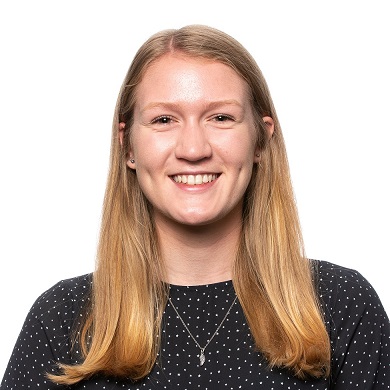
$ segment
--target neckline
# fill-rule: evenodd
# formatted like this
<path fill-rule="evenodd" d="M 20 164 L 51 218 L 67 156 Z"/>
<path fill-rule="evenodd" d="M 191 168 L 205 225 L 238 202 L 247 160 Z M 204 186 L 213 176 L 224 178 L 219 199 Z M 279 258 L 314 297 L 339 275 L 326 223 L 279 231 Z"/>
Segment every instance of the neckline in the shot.
<path fill-rule="evenodd" d="M 225 280 L 227 281 L 223 281 L 205 284 L 195 285 L 180 285 L 170 284 L 168 283 L 170 290 L 189 292 L 192 291 L 201 291 L 203 292 L 209 290 L 224 290 L 224 289 L 233 287 L 233 281 L 231 280 Z"/>

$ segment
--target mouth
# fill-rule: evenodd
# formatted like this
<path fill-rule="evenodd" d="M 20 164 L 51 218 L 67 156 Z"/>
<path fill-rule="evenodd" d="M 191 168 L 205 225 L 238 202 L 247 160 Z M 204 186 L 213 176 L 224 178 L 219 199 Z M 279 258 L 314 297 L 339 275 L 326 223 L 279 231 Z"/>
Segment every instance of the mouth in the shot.
<path fill-rule="evenodd" d="M 171 176 L 172 180 L 176 182 L 177 183 L 181 183 L 189 185 L 201 185 L 207 183 L 213 182 L 215 180 L 219 177 L 219 174 L 199 174 L 193 175 L 189 174 L 191 175 L 175 175 Z"/>

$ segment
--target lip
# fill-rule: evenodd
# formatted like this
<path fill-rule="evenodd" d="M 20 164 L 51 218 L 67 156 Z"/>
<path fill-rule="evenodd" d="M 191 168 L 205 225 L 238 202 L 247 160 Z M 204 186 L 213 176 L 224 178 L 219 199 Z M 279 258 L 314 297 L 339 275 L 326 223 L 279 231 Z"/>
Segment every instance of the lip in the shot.
<path fill-rule="evenodd" d="M 209 172 L 193 172 L 189 173 L 185 173 L 179 173 L 169 176 L 175 184 L 187 187 L 202 187 L 213 184 L 217 180 L 221 173 Z"/>

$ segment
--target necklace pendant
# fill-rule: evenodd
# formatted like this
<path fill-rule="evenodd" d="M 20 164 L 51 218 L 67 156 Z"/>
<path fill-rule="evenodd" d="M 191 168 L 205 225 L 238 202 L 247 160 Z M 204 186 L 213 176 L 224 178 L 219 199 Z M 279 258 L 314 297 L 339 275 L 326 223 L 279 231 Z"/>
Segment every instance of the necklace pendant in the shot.
<path fill-rule="evenodd" d="M 204 352 L 202 349 L 199 357 L 200 361 L 200 366 L 202 366 L 205 362 L 205 357 Z"/>

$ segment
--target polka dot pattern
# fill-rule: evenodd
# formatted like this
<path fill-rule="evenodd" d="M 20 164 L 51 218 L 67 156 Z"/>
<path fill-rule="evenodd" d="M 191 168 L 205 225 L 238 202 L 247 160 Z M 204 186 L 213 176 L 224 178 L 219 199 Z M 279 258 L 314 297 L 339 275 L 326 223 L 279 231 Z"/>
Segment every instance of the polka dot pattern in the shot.
<path fill-rule="evenodd" d="M 303 381 L 292 376 L 288 371 L 281 369 L 269 369 L 261 353 L 255 351 L 252 338 L 238 299 L 233 305 L 229 314 L 216 335 L 205 350 L 206 361 L 202 367 L 199 363 L 200 350 L 183 325 L 169 302 L 164 313 L 162 328 L 162 346 L 155 366 L 149 375 L 138 383 L 114 378 L 94 378 L 69 387 L 69 389 L 140 389 L 204 389 L 257 389 L 276 390 L 281 389 L 306 390 L 390 389 L 390 325 L 389 320 L 373 288 L 358 272 L 323 261 L 313 261 L 318 289 L 332 346 L 332 373 L 330 379 Z M 45 372 L 56 372 L 55 362 L 74 364 L 80 362 L 81 358 L 77 347 L 70 349 L 70 337 L 72 330 L 82 322 L 89 300 L 89 294 L 92 281 L 91 274 L 61 281 L 39 297 L 29 312 L 17 342 L 0 386 L 0 390 L 33 389 L 62 389 L 45 378 Z M 171 286 L 171 299 L 190 331 L 201 346 L 205 345 L 218 327 L 234 299 L 235 295 L 232 281 L 200 286 Z"/>

